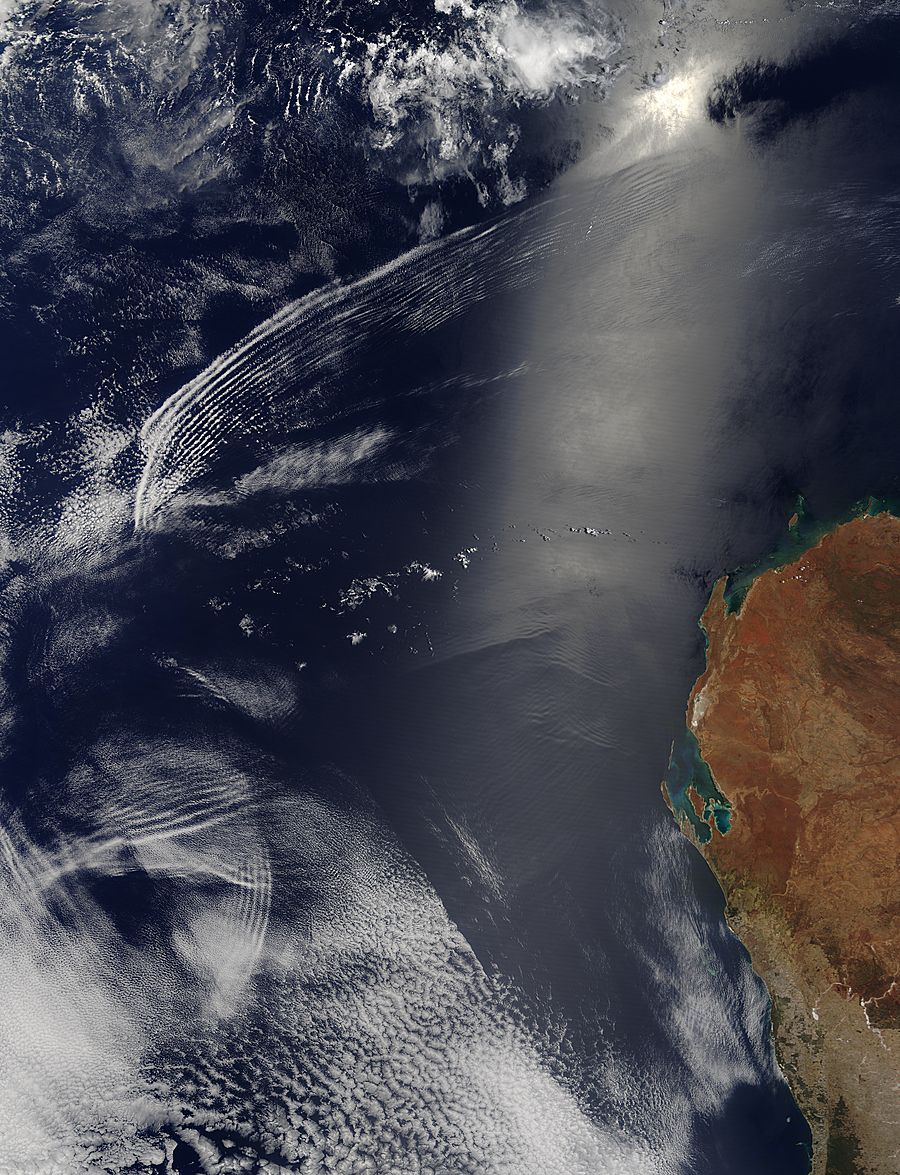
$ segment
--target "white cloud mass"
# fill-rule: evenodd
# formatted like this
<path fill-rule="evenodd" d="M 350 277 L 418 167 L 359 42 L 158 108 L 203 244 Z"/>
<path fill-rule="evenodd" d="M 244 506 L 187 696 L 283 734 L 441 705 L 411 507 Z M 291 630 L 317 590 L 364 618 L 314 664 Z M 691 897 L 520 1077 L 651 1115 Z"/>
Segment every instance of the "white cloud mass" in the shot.
<path fill-rule="evenodd" d="M 486 162 L 498 173 L 500 197 L 509 204 L 525 196 L 524 184 L 509 180 L 506 161 L 520 133 L 508 110 L 520 105 L 542 103 L 561 91 L 602 84 L 610 75 L 609 61 L 619 46 L 610 17 L 596 9 L 577 14 L 556 9 L 528 12 L 514 0 L 475 7 L 466 0 L 435 0 L 436 12 L 457 18 L 456 34 L 447 40 L 430 34 L 414 40 L 387 32 L 367 41 L 361 59 L 346 62 L 341 78 L 345 86 L 358 83 L 374 119 L 372 142 L 376 149 L 414 155 L 406 179 L 415 182 L 426 182 L 454 174 L 471 174 Z"/>

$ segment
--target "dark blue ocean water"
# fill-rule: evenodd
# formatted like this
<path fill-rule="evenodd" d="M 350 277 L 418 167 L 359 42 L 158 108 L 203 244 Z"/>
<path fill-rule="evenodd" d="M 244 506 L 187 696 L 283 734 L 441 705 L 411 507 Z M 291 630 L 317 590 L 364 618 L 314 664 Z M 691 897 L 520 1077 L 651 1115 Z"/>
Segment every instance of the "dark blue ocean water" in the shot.
<path fill-rule="evenodd" d="M 154 1104 L 139 1121 L 146 1170 L 217 1170 L 204 1145 L 287 1162 L 270 1115 L 280 1105 L 327 1140 L 392 1124 L 374 1169 L 345 1156 L 340 1170 L 545 1171 L 660 1170 L 722 1175 L 805 1172 L 808 1132 L 771 1055 L 766 991 L 722 919 L 722 896 L 698 854 L 678 834 L 658 790 L 703 653 L 697 619 L 714 580 L 774 547 L 801 492 L 822 518 L 867 495 L 896 495 L 900 174 L 888 149 L 887 94 L 877 90 L 762 138 L 754 125 L 709 124 L 659 156 L 573 168 L 547 195 L 492 221 L 489 234 L 458 238 L 298 319 L 299 325 L 197 385 L 211 400 L 135 441 L 144 406 L 121 394 L 96 415 L 71 410 L 79 363 L 7 322 L 8 422 L 70 421 L 26 440 L 4 506 L 14 536 L 4 570 L 7 637 L 4 805 L 16 885 L 29 876 L 47 896 L 32 949 L 30 893 L 6 945 L 73 996 L 100 1077 L 86 1099 L 113 1121 L 118 1064 Z M 202 352 L 207 361 L 261 320 L 240 297 L 206 303 Z M 529 1048 L 576 1108 L 556 1109 L 555 1093 L 497 1093 L 493 1072 L 530 1091 Z M 202 366 L 161 362 L 145 393 L 149 413 Z M 110 324 L 110 369 L 128 367 L 128 330 Z M 240 246 L 258 259 L 287 243 L 263 230 Z M 531 1142 L 526 1120 L 539 1104 L 550 1143 Z M 432 1139 L 463 1139 L 429 1168 Z M 284 295 L 301 296 L 317 279 L 295 274 Z M 531 1042 L 503 1052 L 507 1022 Z M 585 1122 L 611 1142 L 580 1141 Z M 502 1126 L 480 1112 L 502 1102 Z M 148 516 L 134 528 L 144 483 Z"/>
<path fill-rule="evenodd" d="M 569 253 L 539 288 L 501 304 L 436 347 L 436 362 L 460 354 L 479 371 L 524 369 L 463 420 L 455 445 L 433 463 L 449 496 L 435 502 L 435 472 L 422 492 L 388 512 L 388 549 L 410 535 L 441 568 L 450 549 L 472 550 L 467 571 L 451 568 L 452 589 L 421 617 L 414 665 L 392 664 L 388 687 L 367 677 L 353 721 L 352 771 L 369 784 L 481 958 L 551 995 L 581 1033 L 586 1070 L 612 1036 L 639 1069 L 667 1074 L 673 1091 L 735 1066 L 697 1116 L 689 1169 L 705 1172 L 805 1171 L 805 1127 L 785 1087 L 771 1074 L 763 992 L 741 947 L 722 930 L 720 893 L 691 849 L 672 838 L 658 783 L 703 654 L 697 619 L 714 580 L 776 546 L 800 491 L 825 519 L 870 493 L 891 493 L 894 486 L 897 234 L 894 178 L 871 164 L 870 143 L 853 153 L 844 135 L 862 116 L 852 107 L 830 128 L 805 128 L 765 152 L 738 135 L 707 142 L 675 179 L 665 158 L 613 181 L 597 217 L 628 209 L 622 229 L 583 264 Z M 365 651 L 376 667 L 390 648 L 387 605 L 364 613 L 379 646 Z M 667 184 L 664 211 L 645 215 L 646 201 Z M 679 1025 L 683 999 L 690 1029 Z"/>

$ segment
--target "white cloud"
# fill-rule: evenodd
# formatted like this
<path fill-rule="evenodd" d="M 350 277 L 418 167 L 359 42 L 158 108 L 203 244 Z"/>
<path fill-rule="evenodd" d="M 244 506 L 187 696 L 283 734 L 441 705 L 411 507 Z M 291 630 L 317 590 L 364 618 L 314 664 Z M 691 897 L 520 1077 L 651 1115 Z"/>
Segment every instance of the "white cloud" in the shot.
<path fill-rule="evenodd" d="M 289 493 L 298 489 L 340 485 L 354 480 L 381 455 L 391 439 L 390 433 L 380 425 L 370 430 L 359 430 L 331 441 L 299 445 L 284 450 L 262 465 L 239 478 L 235 484 L 235 495 L 242 496 L 263 492 Z"/>
<path fill-rule="evenodd" d="M 508 154 L 519 133 L 509 111 L 517 106 L 544 102 L 561 90 L 601 84 L 609 75 L 609 60 L 619 46 L 609 17 L 593 8 L 580 16 L 555 10 L 530 14 L 514 0 L 475 8 L 466 0 L 435 0 L 436 12 L 457 17 L 458 26 L 449 40 L 428 34 L 414 42 L 387 32 L 368 41 L 361 59 L 347 62 L 340 79 L 345 86 L 358 86 L 374 118 L 373 144 L 378 150 L 416 153 L 417 161 L 410 160 L 407 180 L 425 182 L 454 174 L 467 174 L 487 163 L 499 178 L 498 193 L 504 203 L 512 203 L 524 196 L 524 186 L 509 179 Z"/>

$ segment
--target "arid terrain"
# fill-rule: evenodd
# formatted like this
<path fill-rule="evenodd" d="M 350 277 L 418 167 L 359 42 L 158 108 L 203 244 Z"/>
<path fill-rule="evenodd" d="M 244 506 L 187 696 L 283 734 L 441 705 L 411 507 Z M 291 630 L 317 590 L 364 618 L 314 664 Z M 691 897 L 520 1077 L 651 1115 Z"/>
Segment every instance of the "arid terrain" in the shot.
<path fill-rule="evenodd" d="M 719 790 L 731 806 L 730 828 L 722 835 L 701 781 L 686 790 L 700 825 L 682 816 L 681 824 L 699 845 L 726 893 L 728 921 L 748 949 L 771 994 L 773 1028 L 778 1059 L 813 1132 L 813 1175 L 897 1175 L 900 1163 L 900 743 L 900 520 L 888 513 L 864 514 L 835 528 L 789 565 L 765 571 L 753 581 L 738 611 L 728 608 L 725 579 L 717 583 L 701 621 L 708 638 L 707 668 L 692 690 L 687 710 L 688 725 Z"/>

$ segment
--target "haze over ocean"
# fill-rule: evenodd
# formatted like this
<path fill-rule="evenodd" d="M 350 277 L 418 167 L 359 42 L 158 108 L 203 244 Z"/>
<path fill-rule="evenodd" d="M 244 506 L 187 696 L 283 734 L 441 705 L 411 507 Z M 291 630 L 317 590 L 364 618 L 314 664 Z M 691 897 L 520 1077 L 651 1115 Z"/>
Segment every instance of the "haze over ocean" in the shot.
<path fill-rule="evenodd" d="M 0 442 L 0 977 L 0 1170 L 27 1175 L 105 1171 L 373 1175 L 802 1175 L 811 1137 L 773 1055 L 768 994 L 724 920 L 721 890 L 667 812 L 659 788 L 704 651 L 697 620 L 716 579 L 773 549 L 801 492 L 821 519 L 870 494 L 895 498 L 900 281 L 897 18 L 885 4 L 820 10 L 783 4 L 467 4 L 64 3 L 48 7 L 13 0 L 1 9 L 0 327 L 5 369 Z"/>

